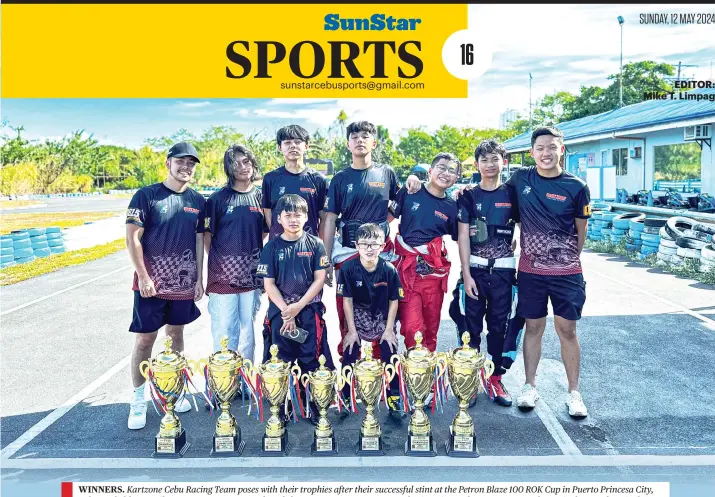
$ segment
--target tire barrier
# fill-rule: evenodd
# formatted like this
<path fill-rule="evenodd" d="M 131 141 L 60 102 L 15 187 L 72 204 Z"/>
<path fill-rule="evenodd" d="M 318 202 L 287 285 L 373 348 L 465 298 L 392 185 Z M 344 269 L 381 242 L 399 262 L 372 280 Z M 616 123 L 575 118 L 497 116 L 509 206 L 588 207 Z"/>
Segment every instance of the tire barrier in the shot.
<path fill-rule="evenodd" d="M 612 221 L 614 228 L 626 230 L 630 229 L 630 222 L 633 221 L 637 222 L 645 219 L 645 214 L 639 213 L 626 213 L 617 215 Z"/>
<path fill-rule="evenodd" d="M 612 235 L 623 235 L 626 233 L 627 229 L 622 229 L 614 227 L 613 229 L 612 227 Z"/>
<path fill-rule="evenodd" d="M 651 247 L 645 245 L 641 247 L 640 252 L 642 254 L 647 256 L 648 255 L 654 254 L 658 252 L 658 247 Z"/>
<path fill-rule="evenodd" d="M 655 227 L 659 228 L 664 226 L 665 225 L 667 220 L 666 219 L 658 218 L 650 218 L 646 217 L 643 221 L 644 225 L 647 227 Z"/>
<path fill-rule="evenodd" d="M 55 254 L 64 253 L 66 250 L 64 243 L 64 239 L 60 227 L 54 226 L 45 228 L 32 228 L 24 230 L 18 230 L 14 231 L 8 235 L 2 235 L 0 247 L 2 251 L 0 254 L 0 269 L 18 264 L 22 264 Z"/>
<path fill-rule="evenodd" d="M 627 251 L 634 252 L 638 252 L 640 249 L 641 245 L 637 245 L 626 243 L 625 247 Z"/>
<path fill-rule="evenodd" d="M 42 257 L 46 257 L 50 255 L 51 255 L 51 251 L 49 247 L 46 248 L 36 249 L 35 248 L 34 253 L 35 257 L 41 258 Z"/>
<path fill-rule="evenodd" d="M 20 240 L 29 239 L 30 237 L 29 233 L 26 231 L 14 231 L 9 235 L 13 240 L 14 242 Z"/>
<path fill-rule="evenodd" d="M 65 248 L 62 244 L 61 246 L 50 246 L 50 250 L 52 254 L 55 254 L 64 253 L 66 249 Z"/>
<path fill-rule="evenodd" d="M 670 241 L 674 241 L 674 238 L 670 236 L 668 232 L 665 228 L 666 227 L 662 227 L 659 231 L 659 236 L 660 234 L 661 239 L 669 240 Z"/>
<path fill-rule="evenodd" d="M 612 210 L 612 206 L 604 202 L 592 202 L 591 207 L 592 211 L 600 211 L 598 212 L 606 211 L 610 211 Z"/>
<path fill-rule="evenodd" d="M 677 254 L 677 247 L 675 248 L 665 247 L 661 245 L 658 250 L 658 252 L 663 254 L 666 255 L 672 255 Z"/>
<path fill-rule="evenodd" d="M 701 250 L 701 261 L 712 261 L 713 264 L 715 264 L 715 244 L 710 244 L 705 246 Z"/>
<path fill-rule="evenodd" d="M 691 219 L 680 216 L 675 216 L 668 219 L 666 224 L 665 229 L 672 239 L 676 239 L 684 236 L 684 230 L 692 230 L 694 225 L 698 224 Z"/>
<path fill-rule="evenodd" d="M 640 240 L 641 238 L 642 231 L 635 231 L 631 229 L 630 229 L 628 233 L 631 238 L 635 240 Z"/>
<path fill-rule="evenodd" d="M 638 232 L 642 232 L 645 227 L 643 220 L 630 220 L 629 223 L 629 227 L 631 231 Z"/>
<path fill-rule="evenodd" d="M 649 245 L 656 244 L 656 245 L 660 243 L 660 236 L 656 234 L 642 233 L 641 235 L 641 239 L 643 243 Z"/>
<path fill-rule="evenodd" d="M 673 248 L 673 249 L 677 248 L 677 245 L 675 241 L 671 240 L 665 239 L 661 237 L 660 244 L 661 247 Z"/>
<path fill-rule="evenodd" d="M 16 250 L 28 248 L 31 248 L 32 243 L 31 243 L 30 239 L 28 238 L 24 239 L 16 240 L 13 244 L 13 249 Z"/>
<path fill-rule="evenodd" d="M 14 250 L 12 246 L 8 247 L 4 247 L 0 248 L 0 256 L 13 256 L 14 254 Z"/>
<path fill-rule="evenodd" d="M 708 244 L 700 240 L 688 238 L 678 237 L 675 242 L 678 247 L 697 250 L 700 250 Z"/>
<path fill-rule="evenodd" d="M 617 215 L 616 213 L 608 212 L 602 212 L 601 217 L 602 220 L 610 223 Z"/>
<path fill-rule="evenodd" d="M 677 255 L 681 257 L 699 260 L 700 258 L 700 250 L 690 248 L 678 247 L 677 251 Z"/>
<path fill-rule="evenodd" d="M 18 264 L 22 264 L 33 261 L 37 258 L 33 255 L 30 256 L 25 258 L 15 259 L 15 263 Z"/>
<path fill-rule="evenodd" d="M 8 235 L 2 235 L 0 238 L 0 248 L 12 248 L 13 246 L 13 238 Z"/>

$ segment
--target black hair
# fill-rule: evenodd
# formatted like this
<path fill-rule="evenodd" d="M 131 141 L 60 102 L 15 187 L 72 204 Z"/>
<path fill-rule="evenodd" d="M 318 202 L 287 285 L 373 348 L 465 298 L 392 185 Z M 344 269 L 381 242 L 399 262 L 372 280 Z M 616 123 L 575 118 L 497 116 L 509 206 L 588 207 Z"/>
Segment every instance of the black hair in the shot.
<path fill-rule="evenodd" d="M 385 234 L 383 230 L 376 224 L 370 223 L 363 224 L 357 229 L 355 237 L 356 242 L 361 239 L 369 239 L 367 240 L 382 238 L 384 243 Z"/>
<path fill-rule="evenodd" d="M 502 160 L 507 158 L 507 153 L 505 147 L 501 144 L 495 140 L 483 140 L 476 148 L 474 154 L 474 159 L 478 162 L 480 156 L 487 158 L 489 154 L 496 154 L 500 156 Z"/>
<path fill-rule="evenodd" d="M 253 167 L 253 172 L 251 177 L 251 181 L 255 181 L 259 175 L 258 165 L 254 154 L 244 146 L 236 144 L 232 144 L 225 152 L 223 161 L 224 165 L 224 169 L 227 179 L 227 183 L 229 186 L 233 184 L 234 179 L 233 172 L 233 166 L 237 160 L 236 155 L 240 154 L 249 159 Z"/>
<path fill-rule="evenodd" d="M 447 159 L 451 163 L 456 163 L 458 172 L 458 176 L 461 176 L 462 170 L 461 161 L 457 157 L 457 156 L 451 153 L 447 152 L 439 152 L 434 158 L 431 163 L 431 167 L 434 167 L 435 164 L 442 159 Z"/>
<path fill-rule="evenodd" d="M 562 132 L 558 128 L 549 126 L 543 126 L 545 127 L 540 127 L 534 130 L 531 137 L 531 146 L 533 149 L 536 139 L 540 136 L 549 135 L 558 138 L 562 145 L 564 144 L 564 136 Z"/>
<path fill-rule="evenodd" d="M 276 210 L 279 216 L 284 212 L 292 212 L 308 214 L 308 205 L 305 199 L 298 195 L 294 194 L 286 194 L 279 198 L 276 206 Z"/>
<path fill-rule="evenodd" d="M 299 139 L 307 144 L 309 143 L 310 135 L 308 131 L 304 128 L 298 125 L 290 125 L 279 129 L 276 135 L 276 140 L 279 147 L 284 140 L 290 140 Z"/>
<path fill-rule="evenodd" d="M 348 125 L 346 129 L 346 136 L 349 141 L 351 133 L 368 132 L 375 137 L 377 137 L 377 129 L 375 125 L 367 121 L 360 121 L 358 122 L 353 122 Z"/>

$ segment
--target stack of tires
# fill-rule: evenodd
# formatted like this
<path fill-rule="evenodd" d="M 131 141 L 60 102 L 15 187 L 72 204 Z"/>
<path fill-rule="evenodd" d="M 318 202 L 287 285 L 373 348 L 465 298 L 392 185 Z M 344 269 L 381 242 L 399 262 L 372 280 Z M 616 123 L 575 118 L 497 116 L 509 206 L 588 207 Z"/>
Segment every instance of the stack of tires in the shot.
<path fill-rule="evenodd" d="M 665 226 L 665 230 L 670 237 L 675 241 L 676 247 L 676 254 L 671 256 L 670 264 L 679 265 L 688 262 L 689 260 L 701 262 L 702 256 L 702 249 L 713 243 L 713 235 L 715 235 L 715 226 L 701 223 L 685 217 L 676 216 L 669 218 Z M 709 260 L 710 251 L 706 248 L 706 259 Z"/>
<path fill-rule="evenodd" d="M 31 245 L 33 253 L 36 258 L 48 257 L 51 253 L 48 242 L 45 228 L 33 228 L 28 230 L 30 237 Z"/>
<path fill-rule="evenodd" d="M 600 219 L 595 222 L 596 228 L 600 228 L 601 240 L 608 243 L 612 243 L 611 237 L 612 233 L 612 220 L 616 217 L 616 213 L 609 212 L 604 210 L 601 214 Z"/>
<path fill-rule="evenodd" d="M 587 235 L 589 240 L 597 241 L 601 241 L 602 237 L 601 230 L 602 229 L 601 222 L 601 218 L 602 212 L 593 212 L 590 222 L 588 224 L 588 231 Z"/>
<path fill-rule="evenodd" d="M 658 250 L 656 265 L 663 265 L 673 263 L 673 256 L 676 256 L 678 247 L 674 238 L 669 233 L 664 226 L 659 230 L 660 240 L 660 244 Z M 679 262 L 675 262 L 677 266 Z"/>
<path fill-rule="evenodd" d="M 636 258 L 643 260 L 650 255 L 656 254 L 659 250 L 661 238 L 660 235 L 660 229 L 665 225 L 666 221 L 665 219 L 653 218 L 645 218 L 643 221 L 643 228 L 640 235 L 641 241 L 641 248 Z"/>
<path fill-rule="evenodd" d="M 641 235 L 645 227 L 643 221 L 645 216 L 641 217 L 637 217 L 629 220 L 629 230 L 626 239 L 626 250 L 629 252 L 640 252 L 642 245 Z"/>
<path fill-rule="evenodd" d="M 30 233 L 26 230 L 20 230 L 16 231 L 13 231 L 10 235 L 13 241 L 13 248 L 14 262 L 17 264 L 21 264 L 33 261 L 37 257 L 35 257 L 32 245 Z"/>
<path fill-rule="evenodd" d="M 52 254 L 56 254 L 65 252 L 64 240 L 61 231 L 59 227 L 46 227 L 46 236 L 49 249 Z"/>
<path fill-rule="evenodd" d="M 715 271 L 715 243 L 711 243 L 701 248 L 700 271 L 704 273 L 708 272 Z"/>
<path fill-rule="evenodd" d="M 633 240 L 629 239 L 630 225 L 631 221 L 644 219 L 646 215 L 639 213 L 627 213 L 621 214 L 615 216 L 612 221 L 611 240 L 614 245 L 618 245 L 625 239 L 627 250 L 629 245 L 633 248 Z M 638 235 L 639 240 L 640 242 L 640 235 Z"/>
<path fill-rule="evenodd" d="M 14 260 L 14 254 L 13 241 L 12 237 L 7 235 L 0 236 L 0 270 L 5 268 L 17 264 Z"/>

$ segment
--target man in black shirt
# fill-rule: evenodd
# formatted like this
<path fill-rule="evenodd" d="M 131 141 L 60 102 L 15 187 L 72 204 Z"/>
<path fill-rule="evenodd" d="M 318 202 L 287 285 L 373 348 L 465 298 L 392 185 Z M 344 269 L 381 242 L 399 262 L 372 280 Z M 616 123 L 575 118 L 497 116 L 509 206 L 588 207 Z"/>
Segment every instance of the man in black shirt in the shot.
<path fill-rule="evenodd" d="M 133 285 L 134 295 L 133 320 L 128 330 L 137 334 L 130 366 L 134 390 L 128 422 L 129 429 L 142 429 L 146 423 L 145 381 L 139 370 L 140 362 L 149 359 L 159 329 L 166 324 L 166 334 L 171 337 L 174 351 L 183 351 L 183 325 L 195 321 L 201 314 L 194 302 L 203 297 L 202 275 L 203 263 L 203 226 L 199 222 L 206 204 L 203 196 L 188 186 L 199 160 L 197 151 L 190 143 L 182 142 L 170 147 L 165 163 L 169 174 L 164 182 L 141 188 L 130 201 L 126 219 L 126 234 L 127 248 L 135 268 Z M 176 406 L 176 412 L 185 412 L 192 409 L 187 399 L 181 398 Z"/>

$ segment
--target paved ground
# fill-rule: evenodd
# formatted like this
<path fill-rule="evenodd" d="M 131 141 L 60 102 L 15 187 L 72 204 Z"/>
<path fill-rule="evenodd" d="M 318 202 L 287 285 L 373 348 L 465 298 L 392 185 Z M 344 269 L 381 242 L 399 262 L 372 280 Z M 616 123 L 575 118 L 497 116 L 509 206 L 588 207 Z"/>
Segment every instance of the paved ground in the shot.
<path fill-rule="evenodd" d="M 481 457 L 473 461 L 445 457 L 442 447 L 455 408 L 453 399 L 442 413 L 430 414 L 441 455 L 435 458 L 407 458 L 402 453 L 408 419 L 389 418 L 383 409 L 380 415 L 389 456 L 385 458 L 359 458 L 350 454 L 360 426 L 357 415 L 341 420 L 332 415 L 342 456 L 336 460 L 309 457 L 312 426 L 304 420 L 288 427 L 293 448 L 288 458 L 257 458 L 263 426 L 247 414 L 239 402 L 233 406 L 247 444 L 241 460 L 208 458 L 214 421 L 203 409 L 180 415 L 192 445 L 184 460 L 159 461 L 149 458 L 160 418 L 151 409 L 146 429 L 132 432 L 126 429 L 129 372 L 127 367 L 132 338 L 126 330 L 131 316 L 131 271 L 127 254 L 123 253 L 4 288 L 0 313 L 2 321 L 1 409 L 2 485 L 3 495 L 58 495 L 60 481 L 382 481 L 396 477 L 384 468 L 393 467 L 402 481 L 671 481 L 671 495 L 712 495 L 715 490 L 715 374 L 715 294 L 712 287 L 661 273 L 611 255 L 583 254 L 588 298 L 579 330 L 583 354 L 581 389 L 591 413 L 586 420 L 572 421 L 565 409 L 566 381 L 556 336 L 549 322 L 538 380 L 542 399 L 537 410 L 527 413 L 489 403 L 483 395 L 473 410 Z M 186 348 L 189 358 L 205 357 L 211 350 L 206 298 L 199 304 L 204 315 L 186 329 Z M 446 313 L 446 299 L 438 346 L 443 351 L 456 346 L 456 332 Z M 521 355 L 505 379 L 506 387 L 516 395 L 524 379 Z M 328 340 L 335 349 L 338 336 L 334 304 L 327 307 Z M 324 302 L 334 302 L 334 290 L 326 287 Z M 262 353 L 261 340 L 257 340 L 257 357 Z M 451 274 L 451 288 L 459 274 Z"/>
<path fill-rule="evenodd" d="M 120 211 L 126 208 L 129 203 L 129 198 L 116 197 L 112 196 L 90 196 L 88 197 L 54 198 L 38 200 L 39 204 L 24 207 L 3 209 L 2 212 L 13 213 L 43 213 L 66 212 L 85 212 Z"/>

